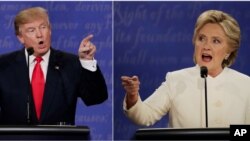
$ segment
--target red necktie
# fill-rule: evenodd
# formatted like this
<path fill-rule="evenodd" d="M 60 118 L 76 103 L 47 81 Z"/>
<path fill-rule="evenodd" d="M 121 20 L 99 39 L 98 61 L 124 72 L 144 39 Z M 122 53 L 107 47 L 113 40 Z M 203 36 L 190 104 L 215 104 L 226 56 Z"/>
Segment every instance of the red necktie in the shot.
<path fill-rule="evenodd" d="M 33 71 L 32 78 L 32 88 L 34 104 L 35 104 L 36 113 L 38 120 L 40 120 L 41 110 L 43 98 L 44 90 L 45 83 L 42 69 L 41 68 L 40 61 L 41 63 L 42 59 L 41 57 L 36 57 L 35 60 L 36 60 L 36 64 Z"/>

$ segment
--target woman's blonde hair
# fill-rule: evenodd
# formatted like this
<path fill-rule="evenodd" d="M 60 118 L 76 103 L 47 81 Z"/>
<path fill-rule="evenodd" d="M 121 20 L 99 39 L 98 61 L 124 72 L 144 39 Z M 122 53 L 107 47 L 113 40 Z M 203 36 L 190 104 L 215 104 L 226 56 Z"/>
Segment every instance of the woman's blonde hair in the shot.
<path fill-rule="evenodd" d="M 20 31 L 19 29 L 20 25 L 21 25 L 32 22 L 33 21 L 39 19 L 44 19 L 48 21 L 48 25 L 50 25 L 49 22 L 49 18 L 47 12 L 47 10 L 41 7 L 33 7 L 31 8 L 30 8 L 20 11 L 17 15 L 14 20 L 14 24 L 15 32 L 16 35 L 20 35 Z"/>
<path fill-rule="evenodd" d="M 197 35 L 199 31 L 205 24 L 210 23 L 216 23 L 220 25 L 224 31 L 228 39 L 228 43 L 230 48 L 229 51 L 231 52 L 228 58 L 223 60 L 222 65 L 223 68 L 227 66 L 231 66 L 234 62 L 236 58 L 240 44 L 241 35 L 240 34 L 240 28 L 238 23 L 233 17 L 226 13 L 218 10 L 209 10 L 204 12 L 198 17 L 198 18 L 196 22 L 193 38 L 193 43 L 195 46 L 195 41 L 197 37 Z M 194 61 L 196 64 L 195 55 L 194 57 Z"/>

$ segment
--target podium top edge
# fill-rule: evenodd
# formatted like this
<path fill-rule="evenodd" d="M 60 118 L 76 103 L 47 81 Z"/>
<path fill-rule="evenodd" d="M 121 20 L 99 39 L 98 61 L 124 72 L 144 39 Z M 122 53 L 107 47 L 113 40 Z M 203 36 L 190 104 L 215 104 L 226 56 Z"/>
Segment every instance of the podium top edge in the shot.
<path fill-rule="evenodd" d="M 77 128 L 75 127 L 80 128 L 90 128 L 87 126 L 81 125 L 77 126 L 79 125 L 0 125 L 0 128 L 4 128 L 8 127 L 12 128 L 15 127 L 20 128 L 18 127 L 23 128 L 38 128 L 42 127 L 40 128 L 46 127 L 50 127 L 48 128 L 53 127 L 60 127 L 58 128 L 63 127 L 61 128 L 65 127 L 72 128 Z"/>
<path fill-rule="evenodd" d="M 30 125 L 24 126 L 26 125 L 18 126 L 14 126 L 0 125 L 0 133 L 5 132 L 86 132 L 86 133 L 90 132 L 90 130 L 88 126 L 77 126 L 61 125 Z"/>
<path fill-rule="evenodd" d="M 229 132 L 230 128 L 228 127 L 220 127 L 216 128 L 218 127 L 214 127 L 212 128 L 141 128 L 137 130 L 137 132 L 140 131 L 150 131 L 148 130 L 153 131 L 161 131 L 166 130 L 164 131 L 170 130 L 174 130 L 178 131 L 185 130 L 194 130 L 192 131 L 200 130 L 198 131 L 205 130 L 203 131 L 212 130 L 228 130 Z"/>

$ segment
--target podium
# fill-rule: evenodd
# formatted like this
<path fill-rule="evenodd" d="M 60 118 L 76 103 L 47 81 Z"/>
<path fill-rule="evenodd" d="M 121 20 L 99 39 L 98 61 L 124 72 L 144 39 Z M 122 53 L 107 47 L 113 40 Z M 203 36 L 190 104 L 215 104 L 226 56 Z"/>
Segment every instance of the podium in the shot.
<path fill-rule="evenodd" d="M 230 140 L 230 128 L 145 128 L 141 129 L 138 129 L 135 134 L 135 139 L 138 140 L 200 140 L 198 141 L 205 140 Z"/>
<path fill-rule="evenodd" d="M 80 126 L 60 125 L 39 125 L 33 126 L 29 125 L 27 126 L 0 126 L 0 140 L 88 140 L 90 131 L 88 127 L 86 126 Z"/>

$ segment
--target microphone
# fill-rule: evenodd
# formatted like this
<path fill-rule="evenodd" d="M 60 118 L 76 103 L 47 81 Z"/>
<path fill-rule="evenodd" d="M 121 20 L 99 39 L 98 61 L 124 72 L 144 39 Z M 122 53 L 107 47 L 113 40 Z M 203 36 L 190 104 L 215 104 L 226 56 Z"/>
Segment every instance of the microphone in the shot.
<path fill-rule="evenodd" d="M 207 77 L 207 73 L 208 73 L 207 67 L 203 66 L 200 68 L 200 73 L 202 78 L 203 78 Z"/>
<path fill-rule="evenodd" d="M 27 100 L 27 123 L 30 124 L 30 96 L 28 93 Z M 34 53 L 34 51 L 33 47 L 29 47 L 26 49 L 28 54 L 27 56 L 27 60 L 28 64 L 27 62 L 28 66 L 28 77 L 29 75 L 29 63 L 30 65 L 29 61 L 30 63 L 29 58 L 31 57 L 28 57 Z M 30 82 L 30 79 L 29 80 Z"/>
<path fill-rule="evenodd" d="M 34 52 L 34 51 L 33 47 L 28 47 L 27 50 L 28 54 L 28 58 L 29 60 L 29 56 L 33 54 Z"/>
<path fill-rule="evenodd" d="M 207 111 L 208 113 L 207 106 L 207 83 L 206 79 L 208 71 L 207 67 L 206 66 L 202 66 L 200 69 L 200 74 L 203 79 L 204 77 L 205 83 L 205 113 L 206 115 L 205 116 L 206 120 L 205 118 L 206 122 L 206 127 L 208 127 L 208 115 Z"/>

